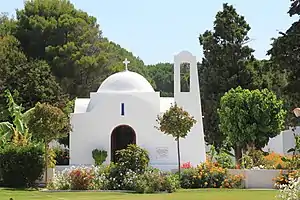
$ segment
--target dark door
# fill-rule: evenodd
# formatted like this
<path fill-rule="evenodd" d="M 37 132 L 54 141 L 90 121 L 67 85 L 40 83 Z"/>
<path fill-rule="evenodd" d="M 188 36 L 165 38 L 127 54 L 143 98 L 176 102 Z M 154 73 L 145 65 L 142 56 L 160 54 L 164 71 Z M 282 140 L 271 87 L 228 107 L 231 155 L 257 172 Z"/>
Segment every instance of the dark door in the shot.
<path fill-rule="evenodd" d="M 112 131 L 111 138 L 111 161 L 113 162 L 117 162 L 116 151 L 124 149 L 130 144 L 136 144 L 136 135 L 134 129 L 127 125 L 122 125 L 117 127 Z"/>

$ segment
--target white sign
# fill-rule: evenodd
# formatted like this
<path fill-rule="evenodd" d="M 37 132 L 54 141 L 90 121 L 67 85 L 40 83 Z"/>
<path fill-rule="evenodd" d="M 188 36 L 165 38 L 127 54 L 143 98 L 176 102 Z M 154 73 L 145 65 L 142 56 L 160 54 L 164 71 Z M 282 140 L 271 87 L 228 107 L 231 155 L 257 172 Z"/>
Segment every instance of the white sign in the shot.
<path fill-rule="evenodd" d="M 168 147 L 157 147 L 156 150 L 156 159 L 162 159 L 164 160 L 168 158 Z"/>

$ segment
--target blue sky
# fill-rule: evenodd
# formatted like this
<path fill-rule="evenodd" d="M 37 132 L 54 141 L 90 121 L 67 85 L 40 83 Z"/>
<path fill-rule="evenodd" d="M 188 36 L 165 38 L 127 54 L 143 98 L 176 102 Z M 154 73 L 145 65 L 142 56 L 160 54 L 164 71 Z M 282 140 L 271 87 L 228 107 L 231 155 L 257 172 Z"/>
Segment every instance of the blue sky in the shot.
<path fill-rule="evenodd" d="M 249 35 L 253 40 L 249 45 L 255 49 L 255 56 L 258 58 L 265 58 L 266 51 L 270 48 L 271 38 L 279 35 L 277 30 L 284 31 L 290 26 L 294 19 L 290 18 L 287 13 L 290 1 L 288 0 L 254 0 L 250 1 L 238 0 L 213 0 L 209 1 L 191 0 L 153 0 L 149 1 L 131 0 L 70 0 L 77 8 L 81 9 L 96 17 L 105 36 L 130 51 L 135 55 L 140 57 L 146 64 L 152 64 L 160 62 L 172 62 L 174 54 L 182 50 L 187 50 L 193 53 L 200 61 L 202 56 L 202 48 L 199 44 L 198 39 L 199 34 L 212 27 L 215 15 L 218 11 L 222 9 L 222 3 L 226 2 L 235 6 L 239 14 L 243 14 L 252 28 Z M 23 0 L 9 0 L 1 4 L 0 11 L 15 14 L 15 9 L 23 7 Z"/>

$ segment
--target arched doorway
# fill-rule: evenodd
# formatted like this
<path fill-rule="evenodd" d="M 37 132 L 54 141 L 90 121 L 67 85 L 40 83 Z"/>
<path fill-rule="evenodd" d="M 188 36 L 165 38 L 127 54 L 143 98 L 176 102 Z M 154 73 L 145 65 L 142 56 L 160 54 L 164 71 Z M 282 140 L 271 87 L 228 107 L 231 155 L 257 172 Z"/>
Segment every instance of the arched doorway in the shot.
<path fill-rule="evenodd" d="M 131 127 L 127 125 L 120 125 L 113 129 L 111 136 L 111 161 L 114 162 L 117 160 L 116 155 L 116 151 L 123 149 L 124 149 L 130 144 L 136 144 L 136 136 L 135 132 L 132 127 Z"/>

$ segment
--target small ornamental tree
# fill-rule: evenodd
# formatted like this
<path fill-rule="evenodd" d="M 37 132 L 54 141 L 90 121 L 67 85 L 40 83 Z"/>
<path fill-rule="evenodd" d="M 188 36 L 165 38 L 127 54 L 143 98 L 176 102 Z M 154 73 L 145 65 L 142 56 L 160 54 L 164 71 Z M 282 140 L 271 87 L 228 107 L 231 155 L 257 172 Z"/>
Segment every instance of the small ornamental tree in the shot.
<path fill-rule="evenodd" d="M 220 107 L 218 111 L 220 122 L 220 129 L 226 137 L 226 140 L 231 147 L 235 150 L 235 156 L 237 163 L 240 163 L 243 151 L 250 149 L 260 149 L 264 147 L 268 144 L 270 138 L 277 136 L 283 130 L 286 114 L 286 112 L 283 108 L 283 102 L 277 98 L 275 94 L 267 89 L 259 90 L 254 90 L 242 89 L 240 86 L 235 89 L 231 89 L 221 98 Z"/>
<path fill-rule="evenodd" d="M 46 167 L 45 174 L 45 179 L 47 182 L 47 168 L 49 164 L 48 161 L 48 153 L 49 148 L 48 147 L 50 142 L 55 139 L 61 138 L 67 135 L 71 128 L 68 117 L 62 110 L 58 108 L 45 103 L 41 104 L 42 103 L 37 103 L 34 110 L 31 114 L 28 124 L 29 129 L 32 134 L 33 139 L 43 142 L 45 146 L 45 163 Z"/>
<path fill-rule="evenodd" d="M 180 169 L 181 165 L 180 160 L 180 138 L 185 138 L 189 132 L 196 122 L 196 121 L 193 116 L 191 116 L 188 112 L 184 110 L 175 103 L 175 105 L 172 105 L 169 110 L 166 111 L 162 116 L 158 116 L 156 122 L 157 120 L 158 125 L 156 128 L 162 132 L 173 137 L 174 137 L 177 142 L 178 163 L 179 177 L 180 175 Z"/>

